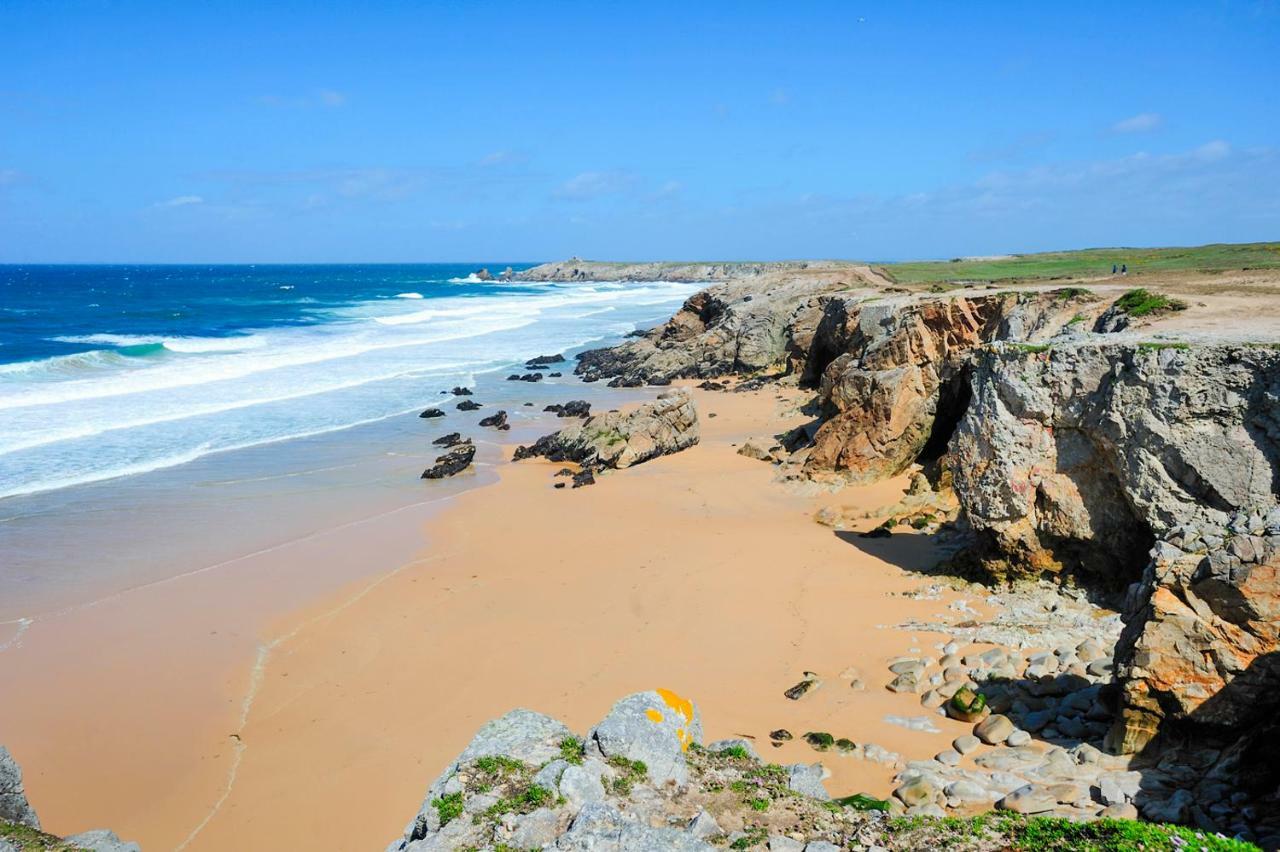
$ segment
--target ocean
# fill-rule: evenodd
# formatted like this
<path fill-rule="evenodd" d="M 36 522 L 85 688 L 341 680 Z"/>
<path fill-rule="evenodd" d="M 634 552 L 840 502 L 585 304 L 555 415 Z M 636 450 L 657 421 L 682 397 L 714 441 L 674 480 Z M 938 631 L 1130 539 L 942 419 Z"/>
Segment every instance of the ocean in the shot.
<path fill-rule="evenodd" d="M 482 281 L 473 274 L 476 269 L 525 268 L 528 264 L 493 263 L 460 265 L 0 266 L 0 506 L 7 499 L 161 470 L 227 451 L 302 439 L 408 414 L 441 399 L 439 391 L 507 370 L 533 356 L 573 350 L 667 316 L 696 288 L 683 283 L 530 283 Z"/>

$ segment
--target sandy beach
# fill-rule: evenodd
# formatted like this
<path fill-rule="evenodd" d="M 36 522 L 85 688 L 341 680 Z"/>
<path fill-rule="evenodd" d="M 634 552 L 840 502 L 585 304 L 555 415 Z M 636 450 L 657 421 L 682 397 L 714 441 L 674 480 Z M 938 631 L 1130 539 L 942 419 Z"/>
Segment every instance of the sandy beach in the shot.
<path fill-rule="evenodd" d="M 937 559 L 927 537 L 911 534 L 873 541 L 838 535 L 812 518 L 826 504 L 873 509 L 900 499 L 906 478 L 838 493 L 807 493 L 774 481 L 772 466 L 737 454 L 737 445 L 801 423 L 802 391 L 770 389 L 744 393 L 696 392 L 703 440 L 691 450 L 604 477 L 592 488 L 555 490 L 555 463 L 508 463 L 514 444 L 485 450 L 498 482 L 467 491 L 436 510 L 404 510 L 217 570 L 184 576 L 41 619 L 0 660 L 5 680 L 48 701 L 5 702 L 9 745 L 28 762 L 27 786 L 48 827 L 64 833 L 107 822 L 150 849 L 378 848 L 397 833 L 429 782 L 484 721 L 518 705 L 538 709 L 585 730 L 623 693 L 663 685 L 693 697 L 710 721 L 708 737 L 749 736 L 780 763 L 819 759 L 799 738 L 811 729 L 873 742 L 909 757 L 928 757 L 956 733 L 922 734 L 885 721 L 886 715 L 920 716 L 918 697 L 885 692 L 885 661 L 912 648 L 930 649 L 942 638 L 892 629 L 899 621 L 938 614 L 946 601 L 902 597 L 928 581 L 910 570 Z M 869 761 L 826 756 L 832 791 L 887 793 L 892 768 Z M 807 671 L 819 673 L 824 685 L 796 703 L 781 694 Z M 767 732 L 781 727 L 795 732 L 798 740 L 771 750 Z M 854 666 L 867 687 L 857 692 L 840 675 Z M 364 562 L 402 566 L 371 574 Z"/>
<path fill-rule="evenodd" d="M 920 734 L 884 721 L 886 715 L 921 715 L 918 696 L 886 693 L 885 661 L 914 647 L 930 647 L 941 638 L 891 629 L 899 620 L 936 614 L 947 600 L 917 601 L 900 596 L 924 583 L 907 569 L 930 562 L 932 548 L 923 536 L 901 535 L 872 554 L 813 522 L 814 510 L 837 497 L 799 495 L 772 481 L 772 467 L 736 454 L 735 446 L 750 435 L 768 435 L 803 419 L 792 414 L 800 395 L 771 390 L 743 394 L 699 393 L 703 442 L 686 452 L 605 477 L 592 489 L 553 491 L 555 464 L 530 462 L 502 466 L 498 484 L 464 494 L 428 525 L 429 552 L 403 569 L 279 623 L 275 648 L 240 736 L 244 750 L 232 790 L 188 847 L 194 849 L 375 848 L 398 832 L 428 783 L 485 721 L 517 705 L 541 710 L 583 731 L 626 692 L 664 685 L 695 698 L 711 723 L 707 737 L 752 736 L 772 761 L 812 761 L 818 757 L 798 736 L 809 730 L 830 730 L 916 757 L 932 755 L 957 733 Z M 892 770 L 873 762 L 827 756 L 832 791 L 886 791 Z M 837 495 L 840 505 L 886 506 L 901 496 L 904 479 Z M 796 703 L 781 694 L 809 669 L 823 675 L 825 685 Z M 780 726 L 796 732 L 798 741 L 770 750 L 767 734 Z M 868 688 L 857 692 L 838 675 L 852 665 L 864 672 Z"/>

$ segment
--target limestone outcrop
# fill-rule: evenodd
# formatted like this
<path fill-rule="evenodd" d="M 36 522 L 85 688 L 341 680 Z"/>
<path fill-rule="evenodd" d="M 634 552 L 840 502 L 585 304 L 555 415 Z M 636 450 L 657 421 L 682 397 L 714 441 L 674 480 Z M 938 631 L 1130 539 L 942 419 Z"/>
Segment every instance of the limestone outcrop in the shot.
<path fill-rule="evenodd" d="M 762 763 L 749 743 L 739 740 L 703 744 L 699 713 L 693 702 L 669 690 L 657 689 L 626 696 L 582 738 L 553 718 L 528 710 L 515 710 L 483 727 L 461 755 L 432 783 L 425 801 L 402 835 L 388 846 L 388 852 L 492 848 L 579 850 L 679 850 L 708 852 L 747 837 L 753 846 L 774 834 L 779 846 L 792 837 L 809 835 L 808 849 L 820 852 L 832 841 L 870 840 L 880 833 L 886 815 L 825 807 L 821 765 L 770 766 Z M 806 841 L 798 840 L 792 848 L 806 849 Z M 770 818 L 761 812 L 777 804 Z"/>
<path fill-rule="evenodd" d="M 590 470 L 609 468 L 621 469 L 688 448 L 698 443 L 700 435 L 697 411 L 691 395 L 687 390 L 677 389 L 662 393 L 654 400 L 626 413 L 614 412 L 591 416 L 584 421 L 538 439 L 533 445 L 518 447 L 515 453 L 515 460 L 541 456 L 550 460 L 575 462 Z"/>
<path fill-rule="evenodd" d="M 616 347 L 581 352 L 575 371 L 587 381 L 610 379 L 613 385 L 665 384 L 676 378 L 710 378 L 734 373 L 785 372 L 792 357 L 806 350 L 822 314 L 821 295 L 850 290 L 849 282 L 833 280 L 784 282 L 764 290 L 748 280 L 716 285 L 691 296 L 669 321 Z"/>
<path fill-rule="evenodd" d="M 968 401 L 964 379 L 970 350 L 994 340 L 1032 341 L 1045 338 L 1064 329 L 1078 310 L 1078 299 L 1051 292 L 1034 295 L 997 294 L 941 299 L 910 296 L 871 300 L 856 297 L 828 299 L 804 360 L 802 377 L 819 383 L 819 397 L 828 415 L 814 437 L 814 446 L 804 465 L 810 478 L 834 473 L 850 481 L 872 481 L 899 473 L 924 452 L 931 441 L 942 451 L 955 417 Z"/>

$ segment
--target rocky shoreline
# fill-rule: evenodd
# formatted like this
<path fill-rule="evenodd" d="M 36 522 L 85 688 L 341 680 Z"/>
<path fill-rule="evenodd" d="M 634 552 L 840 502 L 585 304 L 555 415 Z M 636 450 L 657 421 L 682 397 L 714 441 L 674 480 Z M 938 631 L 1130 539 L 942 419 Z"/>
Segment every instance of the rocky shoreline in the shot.
<path fill-rule="evenodd" d="M 776 381 L 815 389 L 811 425 L 742 451 L 776 465 L 778 481 L 839 485 L 884 479 L 916 466 L 928 476 L 926 490 L 956 507 L 952 519 L 920 519 L 954 544 L 952 557 L 940 570 L 988 584 L 992 600 L 1023 621 L 968 625 L 963 639 L 1000 645 L 984 654 L 965 655 L 957 643 L 895 663 L 892 691 L 919 692 L 925 713 L 975 712 L 975 733 L 933 759 L 902 765 L 892 807 L 924 816 L 988 807 L 1081 819 L 1142 816 L 1280 846 L 1280 780 L 1272 760 L 1280 636 L 1276 575 L 1280 562 L 1280 348 L 1274 340 L 1244 341 L 1206 334 L 1178 340 L 1160 332 L 1160 311 L 1130 316 L 1131 293 L 1114 299 L 1078 286 L 937 294 L 909 292 L 848 271 L 850 281 L 787 276 L 788 269 L 602 265 L 574 261 L 523 272 L 531 280 L 682 275 L 719 282 L 692 297 L 670 321 L 615 347 L 581 353 L 575 372 L 585 380 L 629 387 L 700 378 L 707 388 L 729 390 Z M 599 451 L 553 437 L 527 454 L 578 461 Z M 816 749 L 864 756 L 867 747 L 825 732 L 809 732 Z"/>

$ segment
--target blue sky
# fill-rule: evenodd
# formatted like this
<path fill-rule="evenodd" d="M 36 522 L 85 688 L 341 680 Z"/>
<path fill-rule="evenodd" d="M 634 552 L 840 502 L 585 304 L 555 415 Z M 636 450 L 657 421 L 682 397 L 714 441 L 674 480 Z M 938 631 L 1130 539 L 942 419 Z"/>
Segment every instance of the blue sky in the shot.
<path fill-rule="evenodd" d="M 1111 245 L 1151 245 L 1280 239 L 1280 2 L 1113 3 L 531 2 L 302 4 L 0 2 L 0 262 L 141 262 L 537 260 L 569 256 L 628 259 L 837 257 L 881 260 Z"/>

